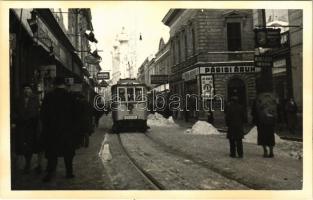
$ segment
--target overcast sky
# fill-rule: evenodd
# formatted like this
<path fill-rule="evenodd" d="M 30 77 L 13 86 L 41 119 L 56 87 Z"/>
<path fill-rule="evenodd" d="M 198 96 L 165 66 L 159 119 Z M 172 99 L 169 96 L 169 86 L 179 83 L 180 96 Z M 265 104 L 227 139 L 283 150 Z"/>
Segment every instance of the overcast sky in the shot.
<path fill-rule="evenodd" d="M 132 47 L 136 48 L 137 54 L 137 66 L 141 64 L 146 57 L 157 52 L 160 38 L 163 37 L 165 43 L 169 37 L 169 28 L 162 23 L 163 18 L 170 8 L 163 4 L 151 4 L 132 2 L 120 2 L 118 3 L 106 2 L 96 8 L 91 8 L 92 16 L 92 21 L 95 35 L 98 41 L 97 45 L 97 49 L 104 51 L 99 53 L 103 60 L 100 64 L 103 70 L 111 70 L 112 64 L 111 53 L 113 44 L 117 34 L 121 32 L 123 26 L 127 32 L 128 32 L 137 43 Z M 142 40 L 140 42 L 139 38 L 140 32 L 142 36 Z M 95 49 L 95 46 L 91 47 Z"/>

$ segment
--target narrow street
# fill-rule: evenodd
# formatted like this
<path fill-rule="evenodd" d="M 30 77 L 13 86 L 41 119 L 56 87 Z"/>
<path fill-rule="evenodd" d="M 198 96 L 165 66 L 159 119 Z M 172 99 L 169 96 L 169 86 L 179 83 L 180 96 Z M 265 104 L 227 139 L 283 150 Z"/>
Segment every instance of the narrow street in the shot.
<path fill-rule="evenodd" d="M 165 190 L 177 190 L 244 189 L 263 189 L 286 190 L 302 188 L 302 162 L 287 155 L 280 147 L 275 148 L 275 159 L 263 158 L 261 148 L 253 144 L 244 143 L 244 159 L 232 158 L 228 157 L 228 142 L 224 134 L 218 135 L 191 135 L 185 133 L 186 128 L 176 125 L 171 127 L 153 126 L 145 133 L 121 133 L 120 138 L 122 144 L 129 154 L 142 169 L 160 183 Z M 76 177 L 72 179 L 65 179 L 64 175 L 65 171 L 63 161 L 60 157 L 55 179 L 49 183 L 41 183 L 42 176 L 35 173 L 25 174 L 20 170 L 13 171 L 13 189 L 34 190 L 47 190 L 51 189 L 72 190 L 82 189 L 97 190 L 151 190 L 155 189 L 132 164 L 123 151 L 121 145 L 118 141 L 118 134 L 111 134 L 110 127 L 112 123 L 110 115 L 100 118 L 99 128 L 90 136 L 90 147 L 77 150 L 74 160 L 74 172 Z M 101 146 L 107 144 L 109 148 L 100 154 Z"/>

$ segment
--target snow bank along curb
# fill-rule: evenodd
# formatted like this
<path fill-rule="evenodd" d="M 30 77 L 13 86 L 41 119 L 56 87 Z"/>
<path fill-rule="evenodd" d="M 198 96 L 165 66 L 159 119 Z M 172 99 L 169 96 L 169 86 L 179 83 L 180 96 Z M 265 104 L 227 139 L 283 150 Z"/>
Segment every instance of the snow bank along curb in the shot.
<path fill-rule="evenodd" d="M 287 155 L 295 159 L 297 159 L 301 160 L 303 156 L 302 144 L 298 142 L 294 141 L 288 141 L 281 139 L 275 132 L 275 142 L 277 147 L 281 150 L 282 154 Z M 253 144 L 257 144 L 257 134 L 258 136 L 257 128 L 255 125 L 249 132 L 249 133 L 244 136 L 243 142 L 251 143 Z"/>
<path fill-rule="evenodd" d="M 178 127 L 178 126 L 174 121 L 172 117 L 167 118 L 169 119 L 164 118 L 161 114 L 157 113 L 153 113 L 155 114 L 150 114 L 149 113 L 147 122 L 148 126 L 154 126 L 171 127 Z"/>
<path fill-rule="evenodd" d="M 188 129 L 184 132 L 187 134 L 204 135 L 217 135 L 221 133 L 214 127 L 214 126 L 209 123 L 205 121 L 197 121 L 192 127 L 191 129 Z"/>

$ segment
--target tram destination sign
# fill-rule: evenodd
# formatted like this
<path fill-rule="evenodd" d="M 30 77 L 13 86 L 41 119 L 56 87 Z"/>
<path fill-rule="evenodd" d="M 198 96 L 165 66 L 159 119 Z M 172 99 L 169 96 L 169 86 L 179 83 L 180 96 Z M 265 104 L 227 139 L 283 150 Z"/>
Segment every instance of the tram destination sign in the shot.
<path fill-rule="evenodd" d="M 110 73 L 108 72 L 99 72 L 97 75 L 97 79 L 100 80 L 109 80 L 110 78 Z"/>
<path fill-rule="evenodd" d="M 163 84 L 168 83 L 169 79 L 169 76 L 167 75 L 152 75 L 150 76 L 151 80 L 151 84 Z"/>

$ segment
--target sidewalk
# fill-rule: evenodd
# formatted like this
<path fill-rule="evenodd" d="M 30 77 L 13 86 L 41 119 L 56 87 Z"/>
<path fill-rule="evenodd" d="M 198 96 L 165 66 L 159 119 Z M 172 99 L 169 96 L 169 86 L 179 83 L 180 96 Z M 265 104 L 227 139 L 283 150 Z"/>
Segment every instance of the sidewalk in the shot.
<path fill-rule="evenodd" d="M 63 158 L 58 158 L 58 163 L 56 176 L 51 182 L 47 183 L 42 183 L 42 178 L 45 173 L 37 174 L 33 170 L 28 174 L 23 174 L 23 160 L 20 162 L 17 170 L 13 170 L 12 175 L 12 190 L 78 190 L 82 189 L 87 190 L 93 190 L 112 189 L 109 178 L 106 173 L 102 165 L 102 163 L 98 155 L 99 150 L 104 137 L 104 132 L 105 130 L 100 127 L 90 136 L 90 142 L 88 148 L 81 148 L 76 151 L 76 156 L 74 157 L 73 166 L 74 170 L 75 178 L 71 179 L 65 179 L 65 168 Z M 35 167 L 36 155 L 32 158 L 32 169 Z M 43 163 L 44 163 L 43 167 L 46 168 L 46 158 Z"/>
<path fill-rule="evenodd" d="M 288 130 L 286 126 L 286 125 L 279 124 L 279 128 L 277 128 L 276 134 L 280 136 L 283 139 L 295 141 L 302 141 L 303 139 L 303 132 L 298 129 L 297 129 L 295 134 L 291 134 Z M 187 129 L 188 128 L 192 128 L 192 126 L 198 121 L 196 120 L 190 120 L 187 122 L 184 120 L 176 120 L 178 119 L 174 120 L 176 124 Z M 227 132 L 227 127 L 223 121 L 219 120 L 215 120 L 213 126 L 217 128 L 220 132 Z M 244 126 L 244 132 L 247 133 L 254 127 L 254 125 L 250 123 L 246 123 Z"/>

